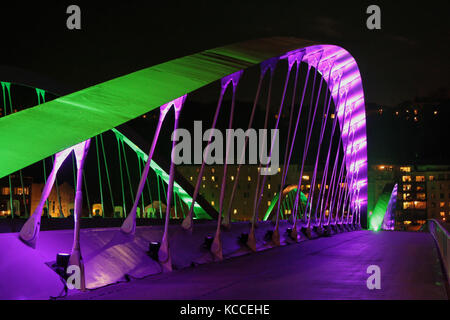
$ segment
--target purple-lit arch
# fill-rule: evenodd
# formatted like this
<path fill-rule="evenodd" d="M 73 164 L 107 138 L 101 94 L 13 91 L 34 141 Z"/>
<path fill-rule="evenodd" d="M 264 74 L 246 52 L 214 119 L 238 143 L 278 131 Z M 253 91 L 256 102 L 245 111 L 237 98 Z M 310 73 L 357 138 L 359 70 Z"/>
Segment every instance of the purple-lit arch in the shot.
<path fill-rule="evenodd" d="M 340 130 L 342 143 L 346 150 L 345 165 L 348 181 L 350 194 L 356 194 L 351 207 L 355 211 L 354 214 L 361 215 L 361 225 L 365 226 L 367 222 L 367 152 L 366 117 L 364 95 L 361 76 L 356 62 L 349 52 L 342 48 L 334 45 L 313 45 L 286 53 L 281 58 L 289 58 L 293 56 L 303 57 L 302 61 L 312 67 L 318 66 L 317 70 L 322 76 L 327 85 L 332 91 L 333 102 L 336 107 Z"/>

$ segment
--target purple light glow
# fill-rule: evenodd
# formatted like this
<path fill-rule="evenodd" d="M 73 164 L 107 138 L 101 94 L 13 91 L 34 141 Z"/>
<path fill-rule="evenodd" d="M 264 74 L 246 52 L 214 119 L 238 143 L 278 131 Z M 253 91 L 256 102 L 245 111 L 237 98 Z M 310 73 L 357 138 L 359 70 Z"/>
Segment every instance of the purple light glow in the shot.
<path fill-rule="evenodd" d="M 338 110 L 337 115 L 340 124 L 341 136 L 343 141 L 343 145 L 347 147 L 347 151 L 354 144 L 353 149 L 345 159 L 347 169 L 357 166 L 357 174 L 356 183 L 351 183 L 349 193 L 358 192 L 357 200 L 360 205 L 361 219 L 361 224 L 365 227 L 367 220 L 367 151 L 366 124 L 364 95 L 360 73 L 356 61 L 346 50 L 336 46 L 330 45 L 314 45 L 304 49 L 306 53 L 303 61 L 313 66 L 317 65 L 317 61 L 322 61 L 318 66 L 318 71 L 325 75 L 324 79 L 327 83 L 328 87 L 333 88 L 332 93 L 333 101 Z M 328 78 L 329 67 L 332 68 L 332 72 L 342 72 L 340 87 L 341 92 L 334 87 Z M 350 117 L 344 117 L 344 111 L 343 104 L 351 105 L 354 109 L 345 113 L 352 112 Z M 347 178 L 350 182 L 355 172 L 347 170 Z M 348 126 L 352 127 L 351 133 L 347 133 Z M 347 95 L 346 99 L 342 99 L 342 95 Z M 353 137 L 354 143 L 348 140 Z M 334 63 L 330 67 L 331 60 Z"/>
<path fill-rule="evenodd" d="M 176 119 L 178 119 L 179 114 L 183 104 L 186 98 L 186 94 L 160 107 L 160 114 L 156 130 L 153 139 L 151 147 L 148 155 L 148 159 L 146 163 L 141 177 L 136 195 L 132 209 L 123 223 L 121 227 L 121 231 L 127 234 L 134 234 L 136 229 L 136 222 L 137 208 L 147 179 L 151 161 L 155 150 L 160 131 L 166 115 L 172 106 L 174 106 Z"/>

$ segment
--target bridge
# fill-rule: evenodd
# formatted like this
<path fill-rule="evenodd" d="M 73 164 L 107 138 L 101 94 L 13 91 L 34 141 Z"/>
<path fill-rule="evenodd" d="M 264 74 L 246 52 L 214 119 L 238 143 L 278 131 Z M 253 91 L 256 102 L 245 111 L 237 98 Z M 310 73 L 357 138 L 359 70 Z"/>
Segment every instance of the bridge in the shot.
<path fill-rule="evenodd" d="M 9 222 L 19 219 L 20 231 L 0 234 L 2 284 L 0 296 L 8 299 L 57 297 L 66 288 L 67 266 L 76 266 L 79 271 L 79 292 L 70 291 L 69 297 L 80 298 L 207 298 L 262 298 L 297 299 L 370 298 L 393 299 L 410 298 L 447 299 L 448 233 L 436 222 L 430 221 L 430 232 L 413 234 L 392 231 L 396 189 L 388 188 L 371 216 L 367 212 L 367 144 L 363 86 L 357 63 L 346 49 L 292 38 L 270 38 L 229 45 L 173 60 L 72 93 L 42 86 L 24 79 L 1 79 L 4 115 L 1 119 L 0 177 L 6 182 L 2 190 L 7 200 L 0 210 Z M 247 128 L 277 129 L 258 150 L 270 161 L 255 165 L 256 179 L 248 174 L 249 195 L 244 195 L 246 205 L 239 216 L 235 204 L 243 200 L 239 196 L 246 154 L 255 146 L 247 135 L 238 147 L 242 159 L 232 167 L 228 155 L 235 152 L 226 144 L 224 162 L 213 164 L 217 171 L 212 177 L 205 174 L 212 165 L 204 158 L 200 159 L 194 179 L 183 174 L 183 166 L 176 166 L 173 155 L 175 141 L 169 143 L 169 152 L 160 152 L 165 129 L 176 131 L 184 115 L 196 112 L 188 98 L 215 84 L 220 85 L 216 108 L 205 116 L 211 129 L 218 128 L 224 118 L 226 130 L 236 128 L 240 115 L 249 113 Z M 252 80 L 257 79 L 251 110 L 243 111 L 237 98 L 239 87 Z M 366 285 L 368 266 L 380 267 L 384 289 L 370 290 Z M 25 184 L 28 176 L 36 177 L 37 171 L 42 180 L 37 199 L 31 200 L 31 185 Z M 136 119 L 154 118 L 151 136 L 135 127 Z M 40 230 L 58 220 L 72 221 L 73 230 Z M 63 190 L 57 179 L 72 181 L 72 200 L 62 201 Z M 212 201 L 206 192 L 206 178 L 214 182 L 218 198 Z M 21 109 L 15 101 L 30 95 L 31 91 L 38 99 Z M 203 153 L 210 156 L 216 140 L 211 130 Z M 83 228 L 87 219 L 94 219 L 96 227 L 102 220 L 109 228 Z M 117 290 L 102 295 L 102 287 L 116 283 Z M 199 288 L 192 284 L 193 278 L 208 284 Z M 273 169 L 279 144 L 280 163 Z M 279 178 L 271 189 L 270 178 Z M 257 117 L 262 105 L 264 117 Z M 228 110 L 222 105 L 231 102 Z"/>

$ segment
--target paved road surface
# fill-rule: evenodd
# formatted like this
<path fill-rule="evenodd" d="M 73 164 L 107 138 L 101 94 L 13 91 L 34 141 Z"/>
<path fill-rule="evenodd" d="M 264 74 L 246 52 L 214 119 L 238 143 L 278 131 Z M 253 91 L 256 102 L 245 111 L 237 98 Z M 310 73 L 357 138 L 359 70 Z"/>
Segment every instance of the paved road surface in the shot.
<path fill-rule="evenodd" d="M 123 283 L 117 284 L 85 293 L 68 295 L 70 299 L 448 299 L 445 283 L 434 242 L 429 233 L 397 232 L 381 232 L 359 231 L 335 235 L 330 238 L 321 238 L 269 250 L 216 263 L 194 267 Z M 381 269 L 381 290 L 369 290 L 366 285 L 367 269 L 369 265 L 378 265 Z"/>

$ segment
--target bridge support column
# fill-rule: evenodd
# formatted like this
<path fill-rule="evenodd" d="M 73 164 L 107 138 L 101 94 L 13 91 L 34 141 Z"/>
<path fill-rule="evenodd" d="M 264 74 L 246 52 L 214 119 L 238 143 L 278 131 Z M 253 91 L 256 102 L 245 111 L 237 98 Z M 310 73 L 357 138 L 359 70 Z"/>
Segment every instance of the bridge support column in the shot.
<path fill-rule="evenodd" d="M 82 208 L 83 196 L 82 192 L 83 178 L 83 170 L 86 157 L 89 149 L 90 143 L 90 139 L 89 139 L 73 147 L 77 165 L 77 180 L 75 201 L 74 214 L 74 238 L 73 245 L 71 253 L 69 260 L 69 266 L 77 266 L 80 270 L 80 290 L 84 291 L 86 288 L 85 279 L 84 264 L 83 259 L 81 254 L 80 241 L 80 223 L 82 212 Z"/>
<path fill-rule="evenodd" d="M 272 237 L 272 241 L 275 246 L 279 246 L 280 244 L 280 236 L 278 223 L 277 223 L 273 231 Z"/>
<path fill-rule="evenodd" d="M 43 208 L 50 194 L 56 179 L 56 176 L 62 164 L 74 148 L 75 147 L 70 147 L 56 154 L 52 170 L 43 189 L 39 203 L 32 215 L 28 219 L 20 231 L 19 238 L 32 248 L 36 248 L 37 241 L 39 236 L 42 213 Z"/>
<path fill-rule="evenodd" d="M 158 252 L 158 260 L 162 267 L 164 273 L 165 272 L 171 272 L 172 270 L 172 266 L 170 250 L 168 238 L 168 236 L 165 232 L 164 234 L 161 242 L 161 246 Z"/>
<path fill-rule="evenodd" d="M 219 203 L 219 213 L 218 217 L 216 233 L 213 242 L 211 246 L 211 252 L 214 259 L 219 261 L 223 260 L 221 235 L 222 217 L 224 200 L 226 187 L 228 162 L 228 158 L 230 150 L 230 139 L 227 139 L 227 142 L 225 158 L 223 174 Z M 228 127 L 230 130 L 232 127 L 234 114 L 235 104 L 236 89 L 243 72 L 240 71 L 224 78 L 223 77 L 221 85 L 223 90 L 225 90 L 230 82 L 232 85 L 232 95 L 231 108 Z M 225 228 L 230 229 L 231 227 L 231 219 L 229 215 L 225 213 L 224 226 Z"/>
<path fill-rule="evenodd" d="M 331 225 L 329 224 L 325 226 L 324 229 L 324 234 L 322 235 L 327 236 L 331 236 L 333 234 L 333 230 Z"/>
<path fill-rule="evenodd" d="M 137 209 L 148 175 L 149 170 L 153 154 L 155 150 L 162 124 L 168 111 L 174 102 L 173 101 L 160 107 L 160 114 L 156 130 L 153 139 L 151 147 L 148 155 L 148 159 L 141 177 L 136 195 L 132 209 L 123 223 L 121 227 L 121 231 L 126 234 L 135 235 Z"/>
<path fill-rule="evenodd" d="M 313 230 L 318 236 L 320 236 L 324 235 L 324 228 L 321 226 L 315 226 L 314 225 Z"/>

